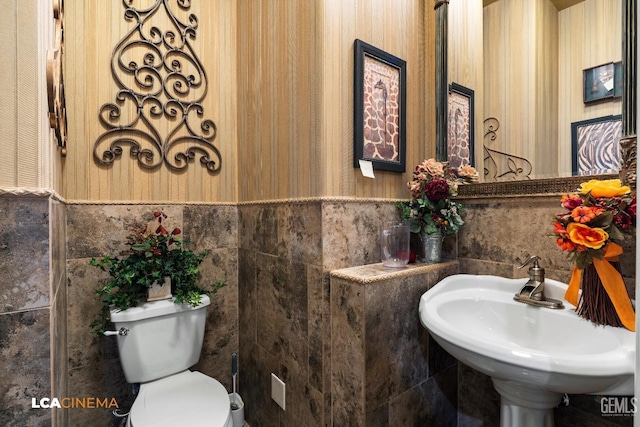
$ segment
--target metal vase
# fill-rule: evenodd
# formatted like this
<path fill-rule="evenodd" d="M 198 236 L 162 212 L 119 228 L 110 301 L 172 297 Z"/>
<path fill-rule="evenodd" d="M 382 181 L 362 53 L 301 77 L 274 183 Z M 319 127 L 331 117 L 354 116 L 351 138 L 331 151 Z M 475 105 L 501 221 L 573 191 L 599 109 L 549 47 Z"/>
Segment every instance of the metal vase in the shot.
<path fill-rule="evenodd" d="M 423 262 L 429 264 L 433 264 L 441 262 L 442 255 L 443 235 L 440 233 L 435 233 L 431 234 L 422 234 L 422 242 L 424 249 L 424 258 Z"/>

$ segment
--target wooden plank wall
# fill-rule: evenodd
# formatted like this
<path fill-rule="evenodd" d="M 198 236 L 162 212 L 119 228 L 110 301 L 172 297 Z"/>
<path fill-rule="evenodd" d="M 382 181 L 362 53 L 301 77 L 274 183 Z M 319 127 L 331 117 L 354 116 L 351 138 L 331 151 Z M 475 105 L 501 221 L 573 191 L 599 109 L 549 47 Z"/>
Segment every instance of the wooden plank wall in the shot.
<path fill-rule="evenodd" d="M 99 166 L 93 159 L 93 144 L 104 131 L 98 119 L 100 108 L 103 104 L 114 102 L 118 88 L 111 74 L 111 57 L 114 47 L 132 27 L 133 23 L 125 19 L 123 2 L 70 0 L 65 2 L 66 22 L 66 54 L 65 73 L 69 131 L 68 155 L 64 163 L 64 187 L 63 196 L 69 200 L 118 201 L 235 201 L 237 197 L 237 141 L 236 92 L 236 2 L 228 0 L 204 1 L 193 1 L 189 11 L 197 16 L 199 22 L 195 40 L 189 40 L 207 73 L 209 82 L 208 93 L 203 103 L 203 116 L 216 122 L 218 133 L 214 143 L 222 153 L 222 167 L 220 173 L 212 176 L 196 162 L 184 172 L 171 172 L 165 166 L 153 171 L 141 169 L 126 151 L 109 167 Z M 167 14 L 160 14 L 157 22 L 160 28 L 169 28 Z M 183 19 L 186 14 L 176 11 Z"/>
<path fill-rule="evenodd" d="M 454 0 L 449 2 L 448 49 L 448 81 L 462 85 L 474 91 L 474 113 L 475 117 L 474 136 L 474 151 L 475 165 L 482 165 L 484 154 L 482 148 L 482 136 L 484 132 L 483 121 L 484 115 L 483 111 L 484 103 L 484 70 L 482 66 L 483 57 L 483 0 Z"/>
<path fill-rule="evenodd" d="M 534 163 L 535 178 L 571 175 L 571 122 L 609 115 L 621 114 L 621 105 L 619 100 L 587 105 L 583 103 L 583 69 L 621 59 L 621 0 L 585 0 L 558 12 L 549 0 L 497 0 L 484 8 L 484 14 L 479 18 L 476 12 L 478 0 L 470 1 L 452 0 L 450 4 L 449 43 L 449 80 L 478 85 L 477 80 L 484 81 L 483 103 L 476 98 L 476 161 L 482 151 L 483 119 L 496 116 L 500 121 L 499 141 L 490 143 L 492 148 L 527 158 Z M 479 38 L 484 39 L 484 50 L 475 47 L 470 36 L 472 32 Z M 478 22 L 483 22 L 484 31 L 474 31 Z M 481 76 L 477 76 L 477 70 L 483 70 Z"/>
<path fill-rule="evenodd" d="M 0 51 L 3 62 L 3 70 L 0 74 L 0 85 L 3 89 L 3 98 L 0 109 L 0 187 L 42 188 L 52 188 L 58 190 L 59 177 L 56 172 L 60 160 L 48 126 L 45 63 L 47 49 L 53 45 L 53 21 L 52 2 L 40 2 L 36 0 L 3 0 L 0 21 L 0 36 L 3 40 Z"/>
<path fill-rule="evenodd" d="M 559 57 L 565 59 L 561 64 L 559 78 L 559 128 L 558 135 L 559 147 L 558 151 L 560 170 L 569 176 L 571 170 L 571 123 L 604 116 L 622 114 L 621 98 L 593 104 L 583 104 L 583 70 L 609 62 L 622 61 L 621 30 L 622 0 L 585 0 L 584 2 L 559 12 L 559 27 L 561 31 L 559 39 Z"/>
<path fill-rule="evenodd" d="M 164 168 L 151 172 L 142 170 L 126 155 L 109 167 L 100 167 L 93 161 L 93 143 L 103 130 L 98 120 L 99 106 L 113 101 L 117 89 L 110 74 L 110 58 L 113 48 L 131 24 L 123 18 L 122 2 L 92 2 L 70 0 L 64 3 L 67 10 L 67 104 L 69 111 L 69 154 L 64 164 L 65 178 L 64 196 L 71 200 L 155 200 L 225 202 L 328 196 L 407 197 L 405 185 L 415 164 L 435 152 L 433 146 L 433 9 L 420 0 L 352 0 L 280 1 L 256 0 L 239 2 L 231 0 L 192 1 L 191 11 L 200 19 L 195 47 L 210 79 L 209 95 L 204 105 L 205 116 L 212 118 L 218 125 L 217 143 L 223 155 L 223 167 L 219 175 L 212 177 L 196 166 L 181 174 L 171 173 Z M 353 165 L 353 41 L 360 38 L 407 61 L 407 174 L 379 172 L 374 180 L 364 179 Z"/>
<path fill-rule="evenodd" d="M 433 122 L 435 118 L 433 75 L 433 38 L 434 10 L 418 0 L 319 0 L 312 2 L 275 2 L 263 1 L 241 2 L 238 15 L 243 25 L 238 34 L 238 46 L 246 48 L 247 55 L 239 55 L 239 153 L 240 157 L 239 200 L 243 201 L 306 197 L 341 196 L 406 198 L 408 194 L 405 186 L 415 165 L 426 157 L 435 155 Z M 377 172 L 375 181 L 361 176 L 360 169 L 353 167 L 353 45 L 356 37 L 407 61 L 407 173 Z"/>

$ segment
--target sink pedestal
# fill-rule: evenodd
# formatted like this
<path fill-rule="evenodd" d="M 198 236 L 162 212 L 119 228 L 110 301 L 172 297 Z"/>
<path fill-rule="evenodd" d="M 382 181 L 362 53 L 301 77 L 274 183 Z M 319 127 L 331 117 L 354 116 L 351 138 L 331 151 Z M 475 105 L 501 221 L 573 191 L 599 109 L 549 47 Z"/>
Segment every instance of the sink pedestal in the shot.
<path fill-rule="evenodd" d="M 493 383 L 495 388 L 501 396 L 501 404 L 500 423 L 501 427 L 554 427 L 553 409 L 561 402 L 563 394 L 520 383 L 492 378 Z"/>

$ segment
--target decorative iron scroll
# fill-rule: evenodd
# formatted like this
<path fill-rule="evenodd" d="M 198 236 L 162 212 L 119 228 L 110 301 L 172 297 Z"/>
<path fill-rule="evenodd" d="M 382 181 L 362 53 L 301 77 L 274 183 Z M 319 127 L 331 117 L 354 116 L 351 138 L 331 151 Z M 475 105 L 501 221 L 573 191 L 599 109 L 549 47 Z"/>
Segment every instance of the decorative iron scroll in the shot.
<path fill-rule="evenodd" d="M 532 164 L 525 158 L 487 148 L 489 141 L 494 141 L 498 138 L 497 131 L 501 125 L 496 118 L 492 117 L 484 120 L 485 131 L 484 138 L 484 149 L 485 153 L 484 162 L 484 171 L 485 181 L 501 181 L 531 179 L 530 175 L 532 171 Z"/>
<path fill-rule="evenodd" d="M 63 7 L 63 0 L 53 0 L 53 12 L 55 32 L 54 47 L 47 50 L 46 75 L 49 126 L 54 130 L 54 136 L 58 147 L 61 147 L 61 156 L 66 156 L 67 150 L 67 138 L 66 131 L 67 127 L 63 72 L 63 34 L 64 30 Z"/>
<path fill-rule="evenodd" d="M 213 144 L 217 131 L 216 123 L 209 119 L 203 119 L 204 110 L 201 104 L 207 94 L 208 84 L 206 73 L 189 40 L 195 40 L 198 18 L 188 11 L 191 6 L 191 0 L 156 0 L 152 6 L 146 8 L 131 6 L 137 0 L 122 0 L 125 8 L 124 17 L 135 24 L 115 47 L 111 59 L 111 73 L 119 88 L 115 102 L 104 104 L 100 109 L 99 120 L 107 130 L 98 137 L 94 145 L 94 158 L 99 164 L 109 165 L 121 156 L 124 146 L 129 146 L 130 155 L 136 158 L 140 167 L 146 169 L 157 169 L 164 163 L 170 170 L 181 171 L 197 158 L 211 174 L 220 171 L 221 159 L 220 152 Z M 164 30 L 154 23 L 161 11 L 165 12 L 172 27 Z M 171 3 L 175 3 L 178 9 L 173 12 Z"/>

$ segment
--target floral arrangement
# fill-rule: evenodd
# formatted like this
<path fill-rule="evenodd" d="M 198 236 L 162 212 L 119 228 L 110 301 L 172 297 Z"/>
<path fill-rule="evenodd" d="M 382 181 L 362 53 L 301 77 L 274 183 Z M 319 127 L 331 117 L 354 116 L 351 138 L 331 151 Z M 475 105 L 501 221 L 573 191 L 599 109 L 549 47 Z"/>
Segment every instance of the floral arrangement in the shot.
<path fill-rule="evenodd" d="M 126 244 L 129 248 L 127 255 L 121 258 L 106 256 L 100 259 L 91 258 L 90 264 L 108 272 L 111 277 L 107 284 L 96 290 L 103 304 L 99 319 L 92 322 L 91 326 L 95 335 L 101 335 L 109 326 L 111 309 L 125 310 L 146 301 L 149 289 L 156 283 L 160 283 L 167 277 L 171 279 L 171 289 L 175 303 L 186 303 L 196 306 L 201 302 L 201 295 L 214 293 L 227 283 L 223 280 L 216 281 L 211 287 L 200 286 L 199 282 L 201 278 L 199 268 L 207 252 L 196 253 L 183 247 L 187 243 L 180 240 L 181 230 L 176 227 L 169 232 L 162 223 L 168 216 L 163 212 L 157 211 L 153 213 L 154 219 L 151 223 L 134 226 L 126 239 Z"/>
<path fill-rule="evenodd" d="M 620 241 L 624 239 L 623 233 L 632 232 L 636 219 L 636 198 L 628 186 L 623 186 L 618 178 L 610 180 L 591 180 L 582 184 L 578 194 L 566 194 L 562 196 L 562 205 L 565 211 L 556 215 L 553 224 L 555 228 L 556 242 L 563 252 L 567 252 L 570 260 L 575 263 L 578 269 L 583 269 L 595 259 L 600 259 L 604 257 L 605 246 L 611 241 Z"/>
<path fill-rule="evenodd" d="M 463 206 L 450 198 L 456 195 L 460 184 L 478 181 L 478 172 L 471 165 L 463 165 L 456 169 L 448 167 L 447 162 L 440 162 L 431 158 L 417 165 L 413 173 L 413 180 L 407 183 L 407 187 L 411 193 L 411 200 L 396 203 L 402 219 L 410 221 L 411 232 L 433 234 L 440 233 L 444 236 L 456 234 L 464 223 L 460 215 Z"/>
<path fill-rule="evenodd" d="M 597 324 L 623 327 L 635 332 L 635 313 L 620 271 L 619 255 L 623 254 L 623 248 L 615 241 L 622 241 L 625 233 L 633 232 L 636 221 L 636 197 L 629 187 L 623 185 L 619 179 L 610 180 L 591 180 L 582 184 L 578 194 L 566 194 L 562 196 L 562 205 L 565 211 L 556 215 L 553 222 L 556 243 L 575 265 L 571 277 L 565 296 L 566 300 L 575 306 L 578 315 Z"/>

